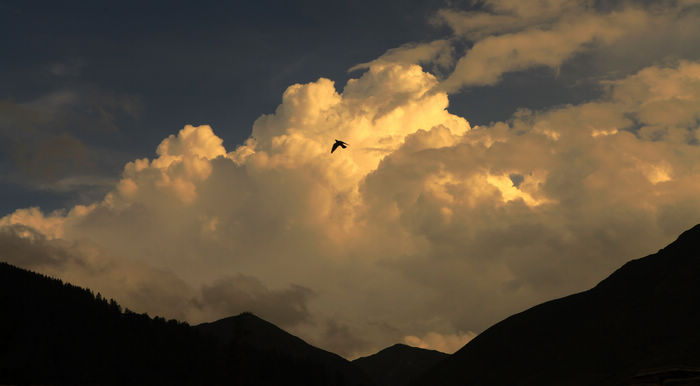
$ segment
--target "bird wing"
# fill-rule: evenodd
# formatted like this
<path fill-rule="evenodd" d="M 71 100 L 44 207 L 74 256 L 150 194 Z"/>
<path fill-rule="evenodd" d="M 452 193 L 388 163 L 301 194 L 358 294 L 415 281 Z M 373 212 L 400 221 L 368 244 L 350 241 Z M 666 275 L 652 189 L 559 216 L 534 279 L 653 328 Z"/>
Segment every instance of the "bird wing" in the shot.
<path fill-rule="evenodd" d="M 337 142 L 333 144 L 332 148 L 331 153 L 333 153 L 339 145 L 339 143 Z"/>

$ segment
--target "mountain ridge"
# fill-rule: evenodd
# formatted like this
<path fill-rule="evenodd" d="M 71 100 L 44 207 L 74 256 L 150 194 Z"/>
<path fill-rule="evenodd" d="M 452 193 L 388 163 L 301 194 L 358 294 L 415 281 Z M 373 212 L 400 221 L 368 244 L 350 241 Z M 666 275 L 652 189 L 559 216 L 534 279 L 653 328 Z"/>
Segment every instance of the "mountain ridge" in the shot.
<path fill-rule="evenodd" d="M 654 367 L 700 366 L 700 335 L 696 332 L 700 321 L 700 281 L 696 279 L 700 273 L 700 224 L 683 233 L 673 242 L 656 253 L 629 261 L 589 290 L 546 302 L 511 316 L 493 325 L 412 384 L 436 386 L 443 385 L 618 385 L 629 381 L 638 373 Z"/>

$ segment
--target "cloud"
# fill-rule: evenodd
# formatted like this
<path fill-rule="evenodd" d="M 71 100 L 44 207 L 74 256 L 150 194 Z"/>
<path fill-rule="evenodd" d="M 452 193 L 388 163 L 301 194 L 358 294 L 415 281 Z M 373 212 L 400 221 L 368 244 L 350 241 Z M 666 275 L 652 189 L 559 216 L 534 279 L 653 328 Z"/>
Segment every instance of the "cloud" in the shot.
<path fill-rule="evenodd" d="M 195 323 L 214 320 L 244 312 L 253 312 L 285 328 L 309 321 L 308 302 L 314 292 L 305 287 L 294 285 L 287 289 L 270 289 L 261 281 L 254 277 L 240 274 L 223 278 L 195 289 L 167 270 L 159 269 L 124 257 L 116 258 L 92 243 L 83 241 L 70 242 L 59 238 L 49 238 L 30 226 L 14 224 L 0 226 L 0 260 L 29 269 L 58 277 L 73 284 L 85 286 L 101 293 L 105 297 L 119 299 L 120 303 L 136 311 L 185 320 Z"/>
<path fill-rule="evenodd" d="M 602 84 L 604 94 L 597 100 L 538 111 L 520 110 L 507 121 L 476 127 L 448 111 L 448 95 L 435 89 L 441 81 L 417 65 L 377 62 L 339 91 L 328 78 L 288 87 L 275 113 L 261 116 L 252 127 L 251 139 L 234 149 L 227 149 L 210 126 L 187 126 L 160 142 L 154 158 L 136 159 L 126 164 L 119 180 L 102 201 L 48 214 L 24 208 L 0 219 L 18 263 L 94 288 L 134 309 L 202 321 L 251 308 L 321 347 L 352 357 L 403 339 L 448 351 L 468 337 L 504 317 L 536 303 L 590 287 L 625 261 L 654 251 L 700 219 L 698 161 L 699 63 L 681 60 L 673 65 L 653 66 Z M 349 142 L 349 148 L 329 154 L 334 138 Z"/>
<path fill-rule="evenodd" d="M 325 330 L 321 339 L 322 344 L 330 351 L 350 359 L 351 360 L 361 356 L 358 353 L 365 351 L 370 343 L 360 338 L 354 333 L 351 330 L 349 326 L 331 319 L 325 323 Z"/>
<path fill-rule="evenodd" d="M 48 72 L 55 76 L 60 77 L 72 77 L 79 76 L 86 65 L 85 61 L 79 58 L 71 58 L 61 61 L 57 61 L 49 64 L 48 68 Z"/>
<path fill-rule="evenodd" d="M 433 23 L 439 25 L 444 24 L 451 28 L 457 36 L 465 37 L 472 41 L 477 41 L 492 35 L 498 35 L 516 32 L 532 27 L 543 27 L 550 26 L 566 14 L 583 13 L 593 11 L 593 1 L 549 0 L 525 3 L 511 0 L 489 0 L 483 2 L 481 9 L 477 11 L 467 11 L 451 8 L 445 8 L 438 10 L 433 18 Z"/>
<path fill-rule="evenodd" d="M 643 11 L 629 10 L 624 12 L 605 15 L 577 15 L 563 18 L 549 28 L 531 28 L 512 33 L 487 37 L 476 42 L 466 54 L 458 60 L 454 70 L 441 85 L 443 89 L 454 92 L 462 87 L 497 84 L 504 73 L 542 66 L 556 69 L 576 53 L 592 45 L 612 43 L 628 32 L 643 28 L 648 24 L 647 16 Z"/>
<path fill-rule="evenodd" d="M 321 303 L 334 302 L 338 281 L 322 272 L 355 271 L 347 285 L 355 287 L 359 267 L 353 269 L 342 248 L 364 237 L 355 214 L 360 198 L 358 184 L 390 152 L 401 146 L 406 135 L 440 125 L 444 137 L 434 139 L 433 146 L 443 146 L 471 128 L 465 119 L 448 113 L 445 93 L 428 93 L 437 83 L 436 78 L 415 65 L 376 65 L 358 78 L 349 82 L 341 94 L 328 79 L 288 88 L 276 113 L 257 119 L 249 142 L 229 152 L 225 148 L 209 126 L 188 126 L 160 142 L 154 159 L 137 159 L 127 164 L 118 183 L 101 201 L 69 211 L 44 214 L 36 209 L 20 210 L 3 218 L 4 224 L 25 224 L 65 241 L 89 240 L 106 261 L 129 261 L 154 274 L 161 271 L 172 279 L 153 280 L 151 287 L 140 281 L 113 292 L 128 274 L 105 277 L 98 283 L 75 271 L 70 277 L 80 283 L 88 283 L 106 293 L 119 293 L 118 299 L 131 308 L 161 311 L 167 306 L 185 316 L 199 320 L 249 308 L 285 326 L 319 322 L 334 312 L 310 305 L 323 296 Z M 181 299 L 156 303 L 148 299 L 169 293 L 164 283 L 174 279 L 172 295 Z M 329 153 L 334 137 L 347 141 L 353 151 Z M 318 334 L 315 338 L 336 342 L 340 334 Z M 352 314 L 352 310 L 339 310 L 342 315 Z M 340 296 L 354 297 L 352 291 Z"/>
<path fill-rule="evenodd" d="M 448 40 L 441 39 L 426 43 L 408 43 L 400 47 L 389 50 L 380 57 L 372 61 L 353 66 L 347 71 L 351 72 L 356 70 L 367 69 L 382 63 L 419 64 L 433 63 L 439 66 L 438 70 L 452 65 L 454 61 L 453 54 L 454 49 Z"/>
<path fill-rule="evenodd" d="M 75 89 L 56 90 L 27 101 L 0 100 L 0 167 L 9 171 L 0 178 L 3 182 L 19 185 L 30 190 L 69 191 L 85 195 L 88 188 L 96 193 L 88 196 L 103 195 L 108 191 L 104 183 L 114 184 L 112 180 L 104 176 L 105 170 L 114 170 L 116 160 L 115 151 L 106 149 L 102 142 L 106 138 L 114 140 L 119 134 L 117 120 L 124 117 L 137 118 L 141 112 L 141 103 L 137 97 L 110 93 L 94 87 L 80 87 Z"/>
<path fill-rule="evenodd" d="M 137 201 L 141 198 L 147 198 L 138 190 L 146 190 L 147 194 L 157 191 L 167 191 L 174 194 L 182 203 L 192 203 L 197 197 L 195 184 L 207 178 L 211 172 L 210 160 L 225 155 L 225 150 L 222 145 L 222 140 L 215 135 L 209 126 L 194 127 L 189 124 L 179 132 L 178 136 L 172 135 L 162 141 L 156 151 L 158 157 L 152 161 L 142 159 L 130 162 L 125 166 L 122 180 L 117 187 L 117 195 L 111 194 L 106 199 L 108 205 L 119 205 L 115 200 L 121 197 L 123 204 L 132 201 Z"/>
<path fill-rule="evenodd" d="M 208 313 L 226 316 L 239 314 L 243 312 L 252 312 L 282 327 L 293 326 L 302 322 L 309 322 L 310 316 L 307 306 L 309 298 L 313 295 L 313 291 L 302 286 L 294 285 L 287 289 L 281 290 L 270 290 L 257 278 L 245 275 L 239 274 L 235 276 L 221 278 L 210 285 L 206 284 L 202 287 L 198 303 L 203 311 L 214 309 Z"/>
<path fill-rule="evenodd" d="M 644 67 L 682 58 L 697 59 L 700 30 L 698 20 L 700 9 L 695 1 L 680 2 L 664 1 L 651 4 L 636 2 L 596 2 L 588 0 L 551 0 L 531 2 L 521 2 L 509 0 L 489 0 L 481 3 L 477 10 L 467 11 L 451 7 L 438 10 L 432 18 L 433 25 L 449 27 L 453 32 L 451 36 L 428 43 L 408 44 L 389 50 L 375 61 L 355 66 L 351 69 L 365 68 L 372 63 L 421 63 L 427 66 L 434 65 L 433 73 L 444 75 L 438 89 L 451 93 L 457 93 L 464 88 L 497 85 L 507 73 L 539 68 L 548 68 L 557 75 L 563 66 L 582 56 L 588 56 L 582 68 L 573 67 L 570 71 L 590 74 L 590 68 L 602 69 L 595 75 L 618 73 L 629 74 Z"/>
<path fill-rule="evenodd" d="M 404 337 L 404 342 L 409 345 L 420 348 L 440 351 L 445 353 L 452 354 L 461 348 L 477 335 L 473 332 L 459 332 L 455 334 L 442 334 L 431 331 L 421 337 L 411 335 Z"/>
<path fill-rule="evenodd" d="M 2 250 L 2 259 L 12 264 L 20 264 L 29 267 L 33 267 L 45 265 L 52 266 L 61 266 L 73 258 L 67 250 L 56 245 L 51 245 L 44 234 L 29 226 L 23 225 L 5 225 L 0 228 L 0 246 Z"/>
<path fill-rule="evenodd" d="M 404 256 L 388 263 L 445 296 L 432 299 L 426 309 L 441 308 L 433 313 L 457 321 L 457 329 L 478 331 L 489 325 L 479 315 L 464 315 L 466 309 L 493 312 L 513 301 L 534 305 L 540 294 L 548 293 L 550 298 L 589 287 L 632 256 L 642 256 L 669 242 L 675 234 L 694 224 L 700 216 L 700 208 L 693 196 L 698 188 L 693 167 L 699 161 L 700 151 L 695 143 L 699 125 L 690 118 L 695 113 L 680 114 L 660 127 L 670 133 L 681 124 L 683 136 L 669 135 L 650 138 L 645 135 L 646 120 L 629 118 L 647 116 L 651 106 L 669 98 L 687 98 L 691 111 L 698 111 L 699 101 L 693 91 L 698 80 L 694 64 L 685 62 L 673 67 L 652 67 L 613 84 L 603 100 L 539 112 L 520 112 L 509 121 L 473 129 L 455 146 L 424 150 L 412 143 L 429 135 L 420 132 L 408 138 L 405 145 L 384 159 L 376 171 L 368 176 L 363 186 L 373 233 L 388 243 L 402 244 L 406 249 Z M 666 96 L 661 92 L 627 94 L 627 90 L 650 89 L 656 87 L 676 89 Z M 448 288 L 461 295 L 458 301 L 450 300 L 444 291 Z M 522 181 L 515 187 L 509 177 L 514 174 L 522 176 Z M 649 116 L 655 123 L 658 116 Z"/>
<path fill-rule="evenodd" d="M 101 293 L 104 297 L 118 299 L 120 303 L 138 312 L 144 312 L 173 318 L 186 319 L 190 311 L 188 305 L 193 292 L 185 282 L 166 271 L 122 257 L 116 258 L 106 251 L 88 241 L 69 241 L 58 238 L 50 238 L 31 227 L 23 225 L 5 225 L 0 228 L 0 259 L 11 264 L 59 278 L 76 285 L 84 286 Z"/>
<path fill-rule="evenodd" d="M 629 112 L 630 117 L 640 126 L 638 135 L 651 140 L 665 139 L 684 143 L 697 141 L 697 126 L 700 116 L 697 105 L 700 100 L 700 66 L 697 62 L 681 61 L 677 67 L 649 67 L 625 79 L 607 82 L 613 86 L 613 99 Z"/>
<path fill-rule="evenodd" d="M 24 209 L 18 209 L 0 219 L 0 226 L 11 228 L 15 226 L 21 226 L 26 227 L 34 231 L 48 239 L 58 239 L 64 236 L 63 230 L 66 217 L 61 211 L 55 211 L 45 216 L 40 209 L 35 207 Z M 88 208 L 80 206 L 76 206 L 71 213 L 81 213 Z"/>
<path fill-rule="evenodd" d="M 13 143 L 12 148 L 12 157 L 20 170 L 25 175 L 38 180 L 54 181 L 70 172 L 90 170 L 91 157 L 87 146 L 81 141 L 70 135 L 64 133 L 55 137 L 45 138 L 38 142 L 30 144 L 22 143 Z"/>

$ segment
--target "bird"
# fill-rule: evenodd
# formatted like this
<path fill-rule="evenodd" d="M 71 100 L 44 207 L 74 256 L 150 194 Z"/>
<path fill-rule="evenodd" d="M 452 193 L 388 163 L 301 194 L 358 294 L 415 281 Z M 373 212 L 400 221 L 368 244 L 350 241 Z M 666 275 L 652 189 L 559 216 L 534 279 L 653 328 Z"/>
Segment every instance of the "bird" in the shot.
<path fill-rule="evenodd" d="M 332 153 L 336 150 L 338 146 L 345 148 L 349 145 L 348 144 L 340 140 L 337 140 L 336 138 L 335 142 L 332 147 L 331 152 Z"/>

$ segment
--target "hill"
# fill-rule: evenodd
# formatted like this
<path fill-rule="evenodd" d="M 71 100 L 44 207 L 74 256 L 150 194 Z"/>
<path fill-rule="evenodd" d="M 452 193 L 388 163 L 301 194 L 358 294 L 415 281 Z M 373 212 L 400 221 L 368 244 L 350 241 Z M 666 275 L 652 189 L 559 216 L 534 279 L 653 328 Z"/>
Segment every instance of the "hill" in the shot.
<path fill-rule="evenodd" d="M 700 366 L 700 245 L 700 224 L 682 234 L 676 241 L 655 254 L 629 262 L 590 290 L 541 304 L 499 322 L 482 333 L 449 358 L 424 375 L 415 385 L 435 386 L 448 385 L 631 385 L 649 374 L 684 374 L 675 377 L 696 377 Z M 697 380 L 686 384 L 700 384 Z"/>
<path fill-rule="evenodd" d="M 355 364 L 371 377 L 375 384 L 383 386 L 405 386 L 441 361 L 450 356 L 449 355 L 438 351 L 418 348 L 402 344 L 397 344 L 384 349 L 375 354 L 368 356 L 356 359 L 352 362 Z"/>

